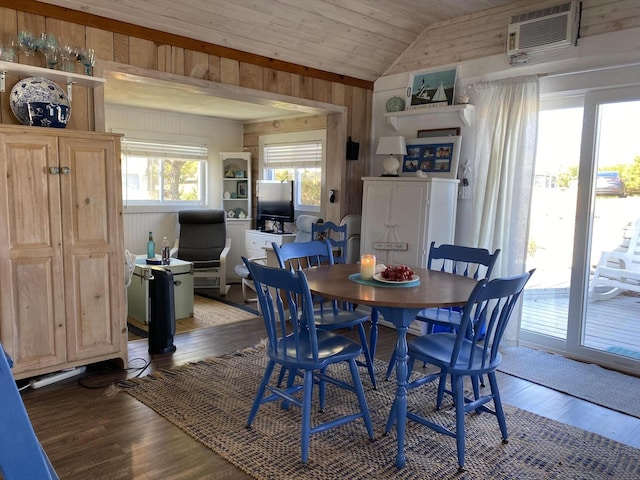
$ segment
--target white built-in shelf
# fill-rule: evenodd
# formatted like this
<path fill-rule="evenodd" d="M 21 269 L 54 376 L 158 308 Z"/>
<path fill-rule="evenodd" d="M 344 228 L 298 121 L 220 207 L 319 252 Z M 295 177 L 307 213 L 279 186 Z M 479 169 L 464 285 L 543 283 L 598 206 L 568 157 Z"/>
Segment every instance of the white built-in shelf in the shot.
<path fill-rule="evenodd" d="M 459 104 L 447 106 L 426 108 L 420 108 L 412 110 L 384 113 L 383 115 L 394 128 L 397 132 L 399 129 L 399 123 L 400 119 L 408 117 L 437 115 L 448 114 L 454 114 L 458 115 L 465 126 L 470 126 L 473 119 L 473 114 L 475 111 L 475 106 L 470 104 Z"/>
<path fill-rule="evenodd" d="M 75 84 L 86 87 L 93 88 L 103 85 L 106 79 L 97 77 L 41 67 L 5 61 L 0 61 L 0 92 L 4 92 L 6 87 L 5 82 L 6 73 L 14 73 L 23 76 L 37 76 L 46 78 L 50 80 L 67 84 L 67 94 L 70 100 L 72 97 L 72 85 Z"/>

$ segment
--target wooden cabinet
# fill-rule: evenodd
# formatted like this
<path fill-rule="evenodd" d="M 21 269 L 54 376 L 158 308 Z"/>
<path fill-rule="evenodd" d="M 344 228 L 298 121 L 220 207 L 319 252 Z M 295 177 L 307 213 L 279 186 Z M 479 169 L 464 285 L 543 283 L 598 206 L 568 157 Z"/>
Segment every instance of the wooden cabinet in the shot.
<path fill-rule="evenodd" d="M 409 177 L 369 177 L 364 179 L 360 253 L 375 253 L 378 262 L 390 265 L 404 264 L 426 268 L 430 243 L 435 240 L 436 244 L 453 243 L 455 231 L 458 180 L 435 178 L 424 179 Z"/>
<path fill-rule="evenodd" d="M 251 191 L 251 154 L 247 152 L 220 152 L 221 166 L 222 190 L 222 208 L 226 211 L 227 237 L 231 239 L 231 248 L 227 258 L 227 279 L 233 281 L 240 280 L 234 269 L 236 265 L 242 264 L 241 258 L 244 253 L 244 232 L 251 227 L 252 198 Z"/>
<path fill-rule="evenodd" d="M 126 322 L 119 136 L 33 127 L 0 127 L 0 171 L 1 175 L 0 234 L 0 340 L 15 362 L 13 373 L 17 379 L 118 357 L 125 367 L 127 360 Z"/>

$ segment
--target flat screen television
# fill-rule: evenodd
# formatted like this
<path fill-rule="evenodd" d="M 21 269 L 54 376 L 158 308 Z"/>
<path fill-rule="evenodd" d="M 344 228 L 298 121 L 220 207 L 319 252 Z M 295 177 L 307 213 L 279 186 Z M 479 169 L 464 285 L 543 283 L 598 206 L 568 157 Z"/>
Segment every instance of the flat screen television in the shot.
<path fill-rule="evenodd" d="M 271 231 L 275 233 L 283 233 L 283 224 L 286 222 L 294 222 L 294 181 L 281 181 L 257 180 L 257 229 L 264 231 Z"/>

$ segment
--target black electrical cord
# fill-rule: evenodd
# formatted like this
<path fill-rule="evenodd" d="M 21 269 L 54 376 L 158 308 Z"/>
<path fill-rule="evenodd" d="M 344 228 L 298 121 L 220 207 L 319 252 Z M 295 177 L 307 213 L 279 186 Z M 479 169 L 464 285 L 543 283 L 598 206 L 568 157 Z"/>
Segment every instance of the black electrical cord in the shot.
<path fill-rule="evenodd" d="M 148 368 L 151 363 L 152 359 L 147 361 L 146 359 L 139 357 L 131 360 L 129 364 L 139 360 L 143 362 L 143 365 L 138 367 L 130 367 L 125 369 L 119 368 L 104 368 L 81 376 L 77 381 L 78 385 L 88 389 L 95 389 L 104 388 L 114 384 L 114 380 L 109 382 L 96 385 L 86 383 L 86 380 L 89 379 L 102 376 L 106 374 L 114 374 L 128 372 L 139 372 L 131 378 L 136 378 L 142 375 L 143 372 Z M 127 379 L 125 378 L 117 380 L 119 381 L 123 381 Z"/>

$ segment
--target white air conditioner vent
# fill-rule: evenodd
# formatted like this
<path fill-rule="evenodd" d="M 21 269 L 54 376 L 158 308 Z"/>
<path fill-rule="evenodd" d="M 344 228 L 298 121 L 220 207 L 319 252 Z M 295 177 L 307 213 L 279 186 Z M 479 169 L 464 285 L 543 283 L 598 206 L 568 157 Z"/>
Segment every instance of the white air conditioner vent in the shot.
<path fill-rule="evenodd" d="M 507 54 L 511 56 L 573 45 L 577 38 L 579 19 L 579 2 L 575 0 L 550 7 L 534 11 L 513 15 L 510 19 L 508 30 L 508 37 Z"/>

